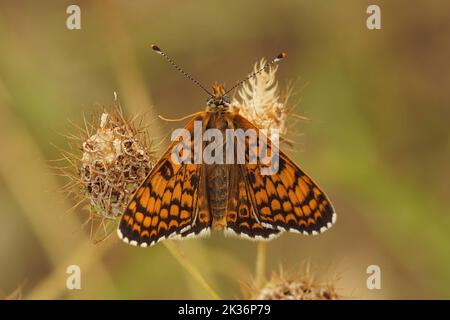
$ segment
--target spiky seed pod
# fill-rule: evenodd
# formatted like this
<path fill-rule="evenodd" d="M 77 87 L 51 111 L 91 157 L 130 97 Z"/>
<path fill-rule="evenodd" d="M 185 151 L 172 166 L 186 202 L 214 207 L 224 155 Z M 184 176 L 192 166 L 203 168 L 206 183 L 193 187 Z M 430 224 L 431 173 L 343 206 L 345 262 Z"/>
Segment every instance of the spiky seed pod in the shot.
<path fill-rule="evenodd" d="M 80 175 L 86 198 L 88 199 L 95 213 L 106 218 L 114 218 L 122 214 L 130 197 L 152 169 L 155 160 L 147 146 L 139 140 L 136 129 L 117 114 L 104 112 L 101 116 L 99 128 L 83 142 L 83 152 L 80 167 Z"/>
<path fill-rule="evenodd" d="M 64 190 L 73 194 L 78 201 L 78 205 L 87 204 L 90 214 L 89 219 L 93 224 L 97 224 L 97 230 L 103 229 L 106 236 L 111 232 L 117 222 L 117 218 L 121 216 L 132 195 L 151 170 L 156 162 L 148 139 L 144 131 L 134 125 L 135 121 L 125 119 L 120 107 L 116 106 L 111 112 L 105 111 L 91 123 L 86 123 L 86 129 L 80 129 L 79 134 L 69 136 L 72 149 L 82 149 L 80 154 L 63 151 L 63 158 L 71 166 L 59 168 L 65 177 L 69 178 L 70 182 Z M 104 221 L 112 221 L 113 227 L 106 227 L 109 223 Z M 96 231 L 91 231 L 91 236 L 99 239 L 98 235 L 93 235 Z"/>
<path fill-rule="evenodd" d="M 309 275 L 301 276 L 291 279 L 287 279 L 281 272 L 280 274 L 274 273 L 271 278 L 257 294 L 255 299 L 266 300 L 335 300 L 340 298 L 333 284 L 331 283 L 323 283 L 319 282 Z"/>

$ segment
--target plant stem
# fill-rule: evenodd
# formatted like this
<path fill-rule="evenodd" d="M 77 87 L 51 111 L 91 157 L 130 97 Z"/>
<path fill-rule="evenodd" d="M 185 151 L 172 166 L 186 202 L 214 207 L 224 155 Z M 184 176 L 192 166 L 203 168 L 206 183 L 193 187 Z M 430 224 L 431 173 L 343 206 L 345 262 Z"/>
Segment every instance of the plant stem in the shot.
<path fill-rule="evenodd" d="M 165 246 L 173 256 L 181 265 L 187 272 L 191 274 L 196 281 L 207 291 L 212 298 L 216 300 L 221 300 L 220 296 L 216 293 L 208 283 L 201 273 L 187 258 L 180 250 L 178 246 L 172 241 L 164 241 L 163 243 Z"/>
<path fill-rule="evenodd" d="M 259 288 L 263 286 L 265 279 L 266 256 L 267 248 L 267 242 L 263 241 L 259 241 L 257 245 L 256 267 L 255 273 L 256 275 L 256 284 Z"/>

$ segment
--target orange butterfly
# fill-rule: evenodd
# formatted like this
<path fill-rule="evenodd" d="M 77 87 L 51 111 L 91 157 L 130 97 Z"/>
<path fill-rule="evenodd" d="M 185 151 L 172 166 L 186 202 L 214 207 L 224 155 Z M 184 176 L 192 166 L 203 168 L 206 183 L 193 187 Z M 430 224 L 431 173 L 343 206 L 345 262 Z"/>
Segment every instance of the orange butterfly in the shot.
<path fill-rule="evenodd" d="M 251 164 L 246 154 L 244 164 L 212 164 L 180 163 L 172 159 L 171 154 L 180 142 L 174 141 L 133 196 L 119 224 L 118 235 L 123 241 L 132 245 L 144 247 L 150 246 L 164 239 L 181 239 L 209 234 L 211 229 L 223 229 L 226 233 L 236 234 L 246 238 L 259 240 L 270 239 L 285 231 L 297 232 L 307 235 L 314 235 L 329 229 L 336 220 L 336 214 L 328 198 L 312 180 L 282 152 L 279 150 L 279 167 L 276 174 L 266 175 L 261 173 L 262 163 Z M 211 95 L 206 111 L 195 114 L 185 128 L 194 138 L 194 122 L 200 120 L 204 129 L 216 128 L 221 130 L 232 129 L 253 129 L 259 132 L 258 128 L 235 111 L 231 111 L 224 87 L 220 85 L 213 86 L 213 95 L 180 68 L 164 53 L 157 46 L 151 46 L 155 51 L 163 56 L 176 68 Z M 277 58 L 233 87 L 230 91 L 269 65 L 282 59 L 286 55 L 280 54 Z M 184 148 L 191 151 L 191 159 L 193 159 L 194 141 L 190 140 Z M 273 149 L 269 141 L 266 147 L 270 153 Z M 245 146 L 250 147 L 247 140 Z"/>

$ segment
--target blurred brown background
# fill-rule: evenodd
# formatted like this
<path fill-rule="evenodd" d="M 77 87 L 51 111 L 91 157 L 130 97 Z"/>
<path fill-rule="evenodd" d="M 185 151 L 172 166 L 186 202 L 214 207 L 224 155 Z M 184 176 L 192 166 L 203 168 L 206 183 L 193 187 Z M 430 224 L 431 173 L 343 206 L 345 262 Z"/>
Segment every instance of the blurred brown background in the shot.
<path fill-rule="evenodd" d="M 330 194 L 338 213 L 338 222 L 330 231 L 318 237 L 308 238 L 293 234 L 286 234 L 268 244 L 267 276 L 282 265 L 284 269 L 295 270 L 307 259 L 318 276 L 329 279 L 340 273 L 338 288 L 349 298 L 450 298 L 450 145 L 449 141 L 450 89 L 450 5 L 445 0 L 413 2 L 407 1 L 251 1 L 115 1 L 1 2 L 0 7 L 0 291 L 4 296 L 21 287 L 23 298 L 211 298 L 161 243 L 149 249 L 138 249 L 120 243 L 115 235 L 97 245 L 91 243 L 88 230 L 81 228 L 82 219 L 78 212 L 64 214 L 75 203 L 57 191 L 65 182 L 55 176 L 47 160 L 60 157 L 54 145 L 65 149 L 66 141 L 60 134 L 70 128 L 68 120 L 81 124 L 83 115 L 99 111 L 98 105 L 111 105 L 114 90 L 129 114 L 146 112 L 152 121 L 151 134 L 158 139 L 168 134 L 171 126 L 155 118 L 159 113 L 167 117 L 179 117 L 204 109 L 205 95 L 149 49 L 149 43 L 156 43 L 205 85 L 220 80 L 230 85 L 247 74 L 261 57 L 271 57 L 284 49 L 289 56 L 280 66 L 278 76 L 281 87 L 294 79 L 301 102 L 296 111 L 312 119 L 301 123 L 298 129 L 306 134 L 297 138 L 297 152 L 289 154 Z M 249 282 L 254 275 L 256 243 L 215 234 L 210 239 L 182 241 L 178 246 L 222 298 L 240 298 L 239 282 Z M 65 269 L 70 264 L 80 265 L 82 273 L 82 290 L 67 291 Z M 382 290 L 366 289 L 366 267 L 373 264 L 380 265 L 382 273 Z M 366 29 L 366 8 L 370 3 L 381 6 L 382 30 Z M 71 3 L 81 6 L 81 30 L 67 30 L 66 9 Z"/>

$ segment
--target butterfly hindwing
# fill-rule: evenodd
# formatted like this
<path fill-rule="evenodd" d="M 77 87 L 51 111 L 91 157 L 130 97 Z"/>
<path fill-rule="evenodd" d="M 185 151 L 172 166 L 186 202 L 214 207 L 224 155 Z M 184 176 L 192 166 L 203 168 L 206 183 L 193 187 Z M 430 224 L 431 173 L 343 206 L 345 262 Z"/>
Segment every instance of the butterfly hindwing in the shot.
<path fill-rule="evenodd" d="M 230 174 L 231 178 L 230 185 L 230 191 L 228 203 L 228 208 L 226 216 L 227 228 L 224 230 L 228 233 L 242 236 L 246 238 L 262 240 L 266 240 L 271 239 L 278 235 L 280 231 L 269 226 L 264 227 L 257 219 L 257 214 L 252 205 L 242 165 L 234 165 L 230 167 Z"/>
<path fill-rule="evenodd" d="M 198 166 L 200 169 L 198 176 L 199 181 L 198 184 L 197 196 L 196 197 L 197 200 L 193 209 L 193 221 L 190 228 L 184 231 L 178 236 L 173 239 L 183 239 L 188 238 L 194 236 L 205 236 L 209 235 L 211 228 L 212 219 L 211 218 L 207 197 L 206 184 L 206 174 L 204 166 Z"/>

